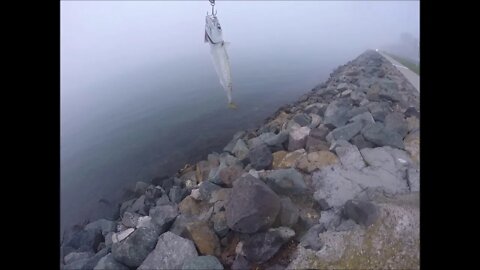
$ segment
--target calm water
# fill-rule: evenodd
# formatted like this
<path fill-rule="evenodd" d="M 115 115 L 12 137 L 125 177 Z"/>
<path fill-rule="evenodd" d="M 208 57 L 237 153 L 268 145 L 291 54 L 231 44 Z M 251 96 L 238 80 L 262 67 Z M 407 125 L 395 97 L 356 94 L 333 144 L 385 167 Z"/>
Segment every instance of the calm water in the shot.
<path fill-rule="evenodd" d="M 138 3 L 122 1 L 77 1 L 61 3 L 61 227 L 65 228 L 87 219 L 91 220 L 110 215 L 111 209 L 98 201 L 102 198 L 117 204 L 125 186 L 130 186 L 139 181 L 150 181 L 153 177 L 173 173 L 186 163 L 205 158 L 208 153 L 221 150 L 237 131 L 258 126 L 281 105 L 292 102 L 328 77 L 332 69 L 354 58 L 368 48 L 374 48 L 376 43 L 369 39 L 355 39 L 365 26 L 358 25 L 351 17 L 359 12 L 365 12 L 362 18 L 374 12 L 368 8 L 360 9 L 330 2 L 303 2 L 294 4 L 287 2 L 261 3 L 234 1 L 217 4 L 220 21 L 223 26 L 225 39 L 231 42 L 228 52 L 230 56 L 234 89 L 233 98 L 238 107 L 237 111 L 227 109 L 226 96 L 218 81 L 210 58 L 208 45 L 203 42 L 205 12 L 211 8 L 207 1 L 181 2 L 146 1 Z M 332 16 L 334 5 L 346 6 Z M 380 24 L 373 19 L 369 19 L 370 28 Z M 338 19 L 342 11 L 349 20 Z M 341 36 L 333 36 L 340 29 Z"/>

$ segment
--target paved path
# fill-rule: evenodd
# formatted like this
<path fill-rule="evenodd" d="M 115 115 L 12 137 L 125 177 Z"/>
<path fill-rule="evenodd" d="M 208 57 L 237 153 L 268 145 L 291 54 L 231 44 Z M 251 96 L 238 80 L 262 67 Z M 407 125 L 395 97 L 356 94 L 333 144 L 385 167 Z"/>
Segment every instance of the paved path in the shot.
<path fill-rule="evenodd" d="M 418 75 L 389 56 L 379 51 L 378 51 L 381 55 L 391 62 L 393 65 L 397 67 L 397 68 L 413 86 L 420 92 L 420 82 L 419 75 Z"/>

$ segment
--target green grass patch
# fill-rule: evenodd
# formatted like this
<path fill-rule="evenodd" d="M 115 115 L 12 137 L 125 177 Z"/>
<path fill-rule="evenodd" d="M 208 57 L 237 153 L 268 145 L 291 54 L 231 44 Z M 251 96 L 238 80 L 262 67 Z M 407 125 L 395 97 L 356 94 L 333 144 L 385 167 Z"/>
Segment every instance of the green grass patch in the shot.
<path fill-rule="evenodd" d="M 414 72 L 418 75 L 420 75 L 420 64 L 416 64 L 409 60 L 405 58 L 396 55 L 390 54 L 392 53 L 382 52 L 384 53 L 397 61 Z"/>

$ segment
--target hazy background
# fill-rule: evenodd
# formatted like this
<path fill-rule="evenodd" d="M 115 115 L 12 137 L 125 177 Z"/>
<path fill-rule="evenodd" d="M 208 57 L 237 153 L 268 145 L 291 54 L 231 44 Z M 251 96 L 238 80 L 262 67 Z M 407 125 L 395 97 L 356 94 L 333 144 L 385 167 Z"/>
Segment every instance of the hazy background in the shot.
<path fill-rule="evenodd" d="M 206 12 L 211 10 L 209 1 L 61 1 L 61 228 L 88 219 L 93 219 L 111 214 L 113 208 L 97 202 L 101 197 L 117 204 L 124 186 L 140 181 L 149 181 L 152 177 L 173 172 L 185 163 L 197 160 L 213 150 L 220 151 L 236 131 L 257 126 L 281 105 L 292 101 L 326 79 L 334 68 L 345 63 L 370 48 L 396 47 L 399 53 L 419 38 L 419 1 L 307 1 L 303 2 L 273 1 L 216 1 L 217 15 L 223 28 L 225 40 L 231 42 L 228 52 L 230 57 L 234 89 L 233 98 L 239 108 L 236 112 L 226 108 L 226 97 L 218 81 L 209 54 L 209 45 L 204 43 L 204 26 Z M 407 35 L 408 45 L 403 44 Z"/>

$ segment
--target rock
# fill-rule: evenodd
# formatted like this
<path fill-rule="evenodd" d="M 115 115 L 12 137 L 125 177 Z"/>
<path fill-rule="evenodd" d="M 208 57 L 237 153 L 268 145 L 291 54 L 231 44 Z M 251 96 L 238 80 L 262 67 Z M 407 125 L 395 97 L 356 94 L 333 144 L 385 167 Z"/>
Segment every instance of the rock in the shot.
<path fill-rule="evenodd" d="M 345 205 L 343 211 L 344 216 L 353 220 L 358 224 L 366 226 L 370 226 L 377 220 L 378 216 L 378 212 L 377 208 L 374 204 L 370 202 L 353 200 L 348 200 Z"/>
<path fill-rule="evenodd" d="M 273 157 L 272 154 L 266 144 L 260 144 L 260 145 L 253 147 L 249 152 L 248 157 L 253 168 L 257 170 L 268 169 L 271 165 L 273 161 Z"/>
<path fill-rule="evenodd" d="M 347 118 L 350 119 L 354 118 L 355 116 L 360 115 L 364 113 L 369 112 L 368 108 L 363 106 L 361 107 L 354 107 L 349 110 L 346 115 Z"/>
<path fill-rule="evenodd" d="M 134 213 L 138 213 L 142 215 L 146 215 L 147 214 L 145 210 L 145 195 L 141 195 L 130 207 L 127 207 L 125 211 L 131 212 Z M 122 214 L 123 216 L 123 213 Z"/>
<path fill-rule="evenodd" d="M 176 205 L 164 205 L 160 206 L 157 206 L 149 210 L 149 215 L 151 218 L 153 223 L 156 224 L 158 231 L 159 234 L 162 233 L 168 229 L 174 221 L 177 216 L 179 215 L 178 208 Z"/>
<path fill-rule="evenodd" d="M 64 260 L 65 264 L 70 264 L 75 261 L 85 259 L 87 259 L 93 256 L 95 254 L 92 252 L 72 252 L 70 253 L 64 257 Z"/>
<path fill-rule="evenodd" d="M 297 129 L 293 129 L 289 134 L 288 152 L 289 151 L 294 151 L 305 147 L 307 135 L 308 137 L 310 130 L 311 129 L 305 126 Z"/>
<path fill-rule="evenodd" d="M 197 221 L 201 219 L 201 218 L 193 216 L 189 216 L 181 214 L 180 215 L 179 214 L 170 228 L 169 231 L 179 236 L 186 237 L 187 234 L 186 227 L 189 223 Z"/>
<path fill-rule="evenodd" d="M 201 200 L 201 195 L 199 189 L 193 189 L 191 192 L 190 196 L 194 199 L 197 200 Z"/>
<path fill-rule="evenodd" d="M 281 198 L 281 210 L 279 214 L 280 220 L 280 222 L 282 226 L 291 227 L 297 223 L 299 216 L 299 212 L 298 208 L 294 205 L 289 197 L 285 197 Z"/>
<path fill-rule="evenodd" d="M 209 203 L 215 203 L 219 201 L 227 201 L 230 197 L 232 190 L 232 188 L 221 188 L 212 192 L 211 199 L 210 197 Z"/>
<path fill-rule="evenodd" d="M 169 177 L 164 179 L 163 180 L 160 185 L 164 190 L 164 191 L 168 194 L 171 188 L 173 187 L 174 183 L 174 179 L 173 177 Z"/>
<path fill-rule="evenodd" d="M 311 123 L 311 119 L 308 115 L 301 113 L 303 114 L 298 114 L 293 117 L 293 121 L 294 121 L 302 127 L 307 126 Z"/>
<path fill-rule="evenodd" d="M 286 168 L 295 167 L 300 159 L 304 156 L 306 156 L 306 153 L 304 149 L 301 149 L 288 153 L 280 163 L 278 167 L 281 168 Z"/>
<path fill-rule="evenodd" d="M 231 187 L 234 180 L 241 176 L 244 172 L 242 167 L 238 165 L 232 165 L 222 169 L 219 173 L 219 178 L 224 185 L 228 187 Z"/>
<path fill-rule="evenodd" d="M 384 169 L 395 175 L 397 170 L 396 165 L 394 158 L 386 149 L 386 147 L 378 147 L 376 148 L 366 148 L 361 150 L 361 154 L 368 165 L 375 168 L 380 168 Z"/>
<path fill-rule="evenodd" d="M 209 204 L 204 201 L 197 201 L 190 196 L 187 196 L 179 205 L 179 212 L 184 215 L 197 216 L 201 215 L 203 213 L 208 211 L 210 207 Z"/>
<path fill-rule="evenodd" d="M 115 230 L 115 222 L 113 221 L 108 220 L 104 219 L 100 219 L 86 225 L 85 228 L 85 230 L 99 230 L 101 231 L 103 236 L 105 236 L 109 233 Z"/>
<path fill-rule="evenodd" d="M 303 171 L 310 173 L 316 170 L 338 163 L 338 159 L 335 154 L 329 151 L 320 151 L 316 152 L 312 152 L 300 158 L 297 164 L 297 168 Z"/>
<path fill-rule="evenodd" d="M 211 168 L 218 167 L 220 163 L 219 156 L 219 154 L 217 153 L 211 153 L 213 154 L 208 154 L 207 158 L 209 165 Z"/>
<path fill-rule="evenodd" d="M 349 140 L 359 133 L 362 129 L 364 125 L 364 124 L 360 122 L 354 122 L 344 126 L 336 128 L 331 133 L 332 138 L 335 140 L 344 140 L 348 141 Z"/>
<path fill-rule="evenodd" d="M 215 213 L 214 213 L 212 217 L 212 221 L 214 225 L 213 228 L 215 232 L 219 237 L 223 237 L 228 233 L 229 229 L 227 224 L 225 211 L 220 211 Z"/>
<path fill-rule="evenodd" d="M 420 177 L 419 170 L 414 168 L 409 168 L 408 171 L 407 177 L 409 188 L 411 192 L 419 192 L 420 190 Z"/>
<path fill-rule="evenodd" d="M 239 131 L 233 135 L 233 139 L 223 148 L 223 151 L 228 152 L 232 152 L 234 147 L 237 142 L 237 140 L 241 138 L 245 133 L 245 131 Z"/>
<path fill-rule="evenodd" d="M 357 146 L 357 148 L 361 150 L 361 149 L 366 148 L 371 148 L 375 147 L 375 144 L 370 142 L 366 140 L 365 139 L 362 134 L 357 134 L 357 135 L 350 140 L 350 141 L 353 145 Z"/>
<path fill-rule="evenodd" d="M 170 200 L 167 194 L 163 194 L 160 198 L 158 198 L 156 202 L 156 206 L 166 205 L 167 204 L 171 204 Z"/>
<path fill-rule="evenodd" d="M 147 227 L 154 227 L 154 225 L 150 216 L 141 216 L 143 217 L 139 217 L 138 220 L 136 227 L 136 228 Z"/>
<path fill-rule="evenodd" d="M 310 124 L 309 127 L 310 129 L 318 127 L 318 126 L 321 122 L 322 119 L 321 118 L 319 115 L 312 113 L 309 114 L 309 115 L 311 118 L 312 119 Z"/>
<path fill-rule="evenodd" d="M 353 92 L 352 91 L 351 89 L 347 90 L 346 90 L 341 93 L 341 96 L 344 97 L 349 95 Z"/>
<path fill-rule="evenodd" d="M 362 130 L 362 134 L 365 139 L 380 146 L 384 146 L 386 145 L 403 149 L 405 148 L 402 138 L 399 134 L 390 130 L 385 129 L 384 125 L 380 123 L 375 123 L 371 124 L 367 124 Z"/>
<path fill-rule="evenodd" d="M 133 228 L 136 227 L 140 215 L 135 213 L 126 212 L 123 214 L 122 221 L 121 221 L 123 225 L 129 228 Z"/>
<path fill-rule="evenodd" d="M 205 255 L 211 255 L 220 256 L 220 243 L 218 238 L 214 231 L 210 228 L 208 222 L 195 222 L 187 225 L 186 228 L 188 232 L 189 236 L 194 242 L 200 254 Z"/>
<path fill-rule="evenodd" d="M 154 248 L 157 241 L 158 233 L 153 229 L 144 227 L 136 230 L 128 237 L 124 240 L 120 242 L 114 243 L 112 246 L 112 254 L 114 259 L 119 262 L 129 267 L 136 267 L 140 266 L 145 259 Z"/>
<path fill-rule="evenodd" d="M 319 234 L 325 231 L 326 231 L 326 229 L 323 224 L 318 224 L 313 226 L 303 235 L 303 236 L 300 241 L 299 245 L 305 248 L 310 249 L 317 251 L 321 249 L 323 246 L 323 242 L 319 239 Z"/>
<path fill-rule="evenodd" d="M 170 232 L 166 232 L 159 237 L 155 248 L 142 263 L 138 269 L 140 270 L 167 269 L 181 269 L 183 264 L 187 261 L 198 256 L 198 254 L 192 241 L 181 237 Z"/>
<path fill-rule="evenodd" d="M 232 270 L 242 270 L 251 269 L 251 263 L 247 261 L 247 260 L 244 256 L 240 255 L 237 255 L 231 267 Z"/>
<path fill-rule="evenodd" d="M 405 150 L 411 155 L 413 162 L 414 160 L 416 164 L 419 164 L 420 160 L 419 154 L 420 152 L 420 141 L 419 132 L 415 132 L 410 134 L 409 134 L 404 138 Z"/>
<path fill-rule="evenodd" d="M 417 118 L 421 117 L 420 116 L 419 112 L 414 108 L 416 107 L 409 107 L 405 112 L 404 114 L 406 118 L 412 117 L 412 116 Z"/>
<path fill-rule="evenodd" d="M 71 270 L 86 269 L 86 265 L 89 261 L 91 259 L 87 258 L 83 258 L 85 259 L 80 259 L 72 262 L 69 264 L 64 265 L 63 269 L 66 270 Z"/>
<path fill-rule="evenodd" d="M 236 165 L 241 165 L 242 163 L 239 159 L 234 156 L 229 154 L 230 153 L 222 153 L 220 156 L 220 163 L 225 165 L 227 166 Z"/>
<path fill-rule="evenodd" d="M 349 87 L 347 83 L 341 83 L 337 86 L 337 90 L 339 91 L 343 91 L 348 89 Z"/>
<path fill-rule="evenodd" d="M 220 189 L 221 187 L 209 181 L 205 181 L 201 183 L 199 187 L 200 197 L 201 200 L 209 200 L 211 196 L 212 193 L 216 190 Z"/>
<path fill-rule="evenodd" d="M 419 119 L 415 117 L 409 117 L 406 119 L 408 132 L 410 132 L 414 131 L 419 130 L 420 126 L 419 125 Z"/>
<path fill-rule="evenodd" d="M 113 245 L 113 240 L 112 238 L 114 234 L 114 232 L 112 232 L 108 233 L 105 237 L 105 244 L 107 248 L 111 248 L 112 243 Z"/>
<path fill-rule="evenodd" d="M 376 121 L 384 122 L 386 115 L 390 112 L 390 108 L 388 104 L 384 102 L 372 102 L 367 105 L 367 106 L 373 117 Z"/>
<path fill-rule="evenodd" d="M 170 201 L 174 203 L 180 203 L 188 194 L 187 190 L 178 186 L 173 186 L 170 190 L 169 195 Z"/>
<path fill-rule="evenodd" d="M 85 229 L 74 233 L 65 243 L 65 247 L 70 247 L 75 250 L 82 251 L 90 251 L 95 252 L 103 237 L 101 229 Z"/>
<path fill-rule="evenodd" d="M 135 229 L 133 228 L 129 228 L 117 233 L 113 233 L 112 238 L 112 244 L 119 242 L 125 239 L 135 231 Z"/>
<path fill-rule="evenodd" d="M 141 181 L 137 181 L 135 186 L 134 191 L 136 195 L 136 196 L 140 196 L 144 194 L 146 190 L 149 185 L 150 184 Z"/>
<path fill-rule="evenodd" d="M 101 258 L 93 269 L 96 270 L 128 270 L 130 269 L 126 266 L 116 261 L 111 253 L 109 253 L 109 254 Z"/>
<path fill-rule="evenodd" d="M 353 117 L 348 121 L 351 122 L 359 122 L 365 125 L 368 123 L 375 123 L 375 121 L 371 113 L 367 111 L 368 112 L 364 112 Z"/>
<path fill-rule="evenodd" d="M 204 160 L 202 160 L 196 164 L 195 174 L 195 178 L 200 182 L 207 180 L 209 175 L 210 169 L 210 165 L 208 161 Z"/>
<path fill-rule="evenodd" d="M 322 140 L 309 135 L 307 138 L 306 142 L 306 146 L 305 149 L 309 152 L 325 151 L 329 150 L 329 144 L 326 142 Z"/>
<path fill-rule="evenodd" d="M 287 169 L 279 169 L 270 171 L 267 175 L 267 182 L 272 189 L 276 192 L 280 194 L 289 195 L 291 194 L 296 195 L 303 194 L 308 189 L 303 179 L 303 175 L 294 168 L 289 168 Z"/>
<path fill-rule="evenodd" d="M 362 90 L 358 89 L 351 92 L 350 97 L 356 104 L 359 104 L 362 100 L 366 98 L 367 96 Z"/>
<path fill-rule="evenodd" d="M 323 126 L 319 126 L 321 127 L 311 129 L 309 136 L 320 140 L 325 140 L 327 135 L 330 131 L 327 127 Z"/>
<path fill-rule="evenodd" d="M 366 165 L 364 161 L 360 152 L 356 146 L 348 143 L 349 142 L 345 142 L 345 144 L 341 146 L 336 147 L 335 149 L 336 153 L 339 158 L 342 165 L 346 168 L 352 168 L 361 169 L 365 167 Z"/>
<path fill-rule="evenodd" d="M 242 249 L 245 256 L 248 261 L 255 263 L 262 263 L 267 261 L 275 255 L 282 245 L 295 235 L 294 231 L 288 228 L 282 228 L 282 230 L 286 230 L 287 234 L 277 230 L 270 230 L 266 232 L 262 232 L 251 235 L 244 243 Z"/>
<path fill-rule="evenodd" d="M 348 102 L 348 101 L 343 99 L 341 100 L 336 100 L 330 103 L 327 108 L 324 115 L 324 123 L 332 125 L 334 127 L 340 127 L 344 125 L 348 120 L 349 119 L 347 113 L 351 110 L 351 106 Z"/>
<path fill-rule="evenodd" d="M 232 195 L 226 205 L 226 212 L 227 224 L 232 230 L 244 233 L 253 233 L 259 230 L 268 228 L 272 225 L 280 209 L 280 200 L 276 194 L 263 182 L 248 174 L 234 182 L 233 186 Z"/>
<path fill-rule="evenodd" d="M 283 160 L 287 153 L 288 152 L 281 150 L 283 151 L 278 151 L 272 154 L 273 159 L 272 168 L 274 169 L 278 169 L 282 160 Z"/>
<path fill-rule="evenodd" d="M 402 97 L 399 92 L 397 84 L 394 82 L 385 82 L 384 84 L 383 82 L 383 86 L 379 93 L 379 97 L 384 99 L 396 102 L 402 101 Z"/>
<path fill-rule="evenodd" d="M 399 134 L 402 138 L 407 134 L 409 130 L 408 127 L 407 123 L 404 119 L 403 114 L 396 112 L 388 114 L 385 118 L 385 129 Z"/>
<path fill-rule="evenodd" d="M 353 230 L 359 226 L 353 220 L 349 219 L 347 220 L 343 220 L 335 229 L 335 231 L 339 232 L 344 231 L 349 231 Z"/>
<path fill-rule="evenodd" d="M 238 139 L 235 145 L 232 150 L 232 152 L 235 156 L 241 160 L 245 159 L 248 155 L 249 150 L 246 144 L 243 139 Z"/>
<path fill-rule="evenodd" d="M 318 224 L 318 221 L 320 217 L 319 213 L 312 208 L 310 207 L 303 207 L 299 209 L 299 222 L 300 227 L 304 229 L 308 229 L 316 224 Z"/>
<path fill-rule="evenodd" d="M 182 270 L 203 270 L 207 269 L 216 270 L 224 270 L 223 266 L 217 258 L 213 256 L 196 256 L 198 257 L 193 257 L 186 260 L 182 266 Z"/>

